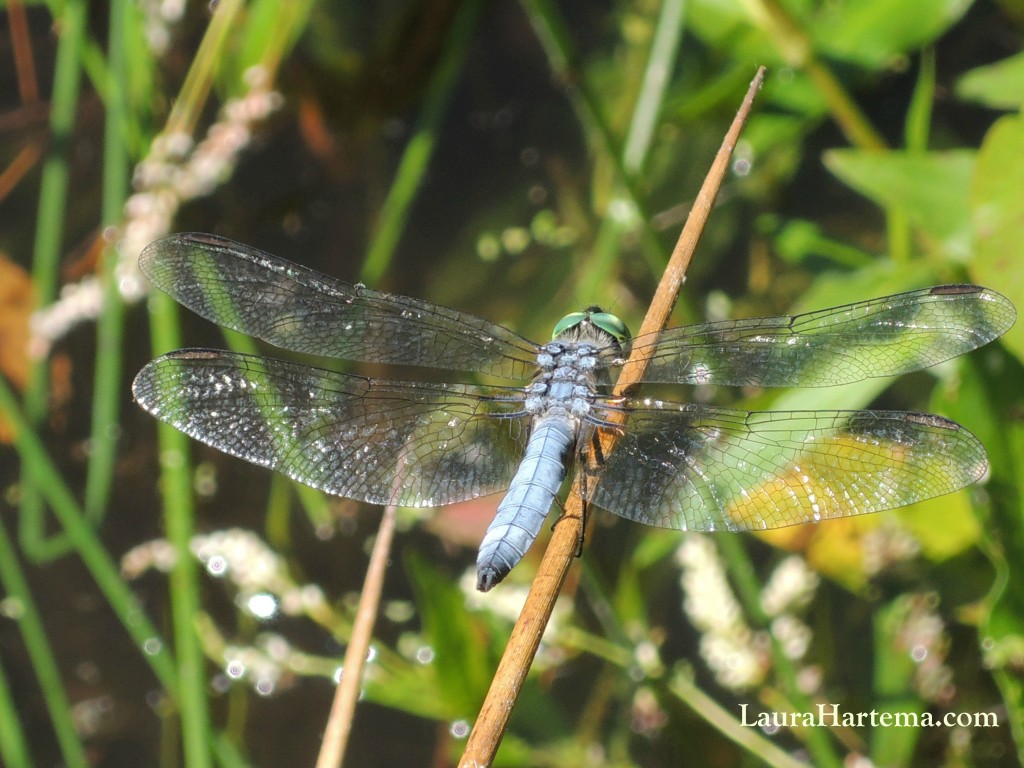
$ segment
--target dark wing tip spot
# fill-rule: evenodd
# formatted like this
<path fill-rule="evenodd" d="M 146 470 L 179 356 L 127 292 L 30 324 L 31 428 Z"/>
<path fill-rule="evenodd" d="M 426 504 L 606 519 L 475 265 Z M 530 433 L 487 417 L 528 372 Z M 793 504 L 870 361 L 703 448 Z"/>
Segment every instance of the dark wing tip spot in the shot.
<path fill-rule="evenodd" d="M 963 295 L 983 293 L 985 289 L 979 286 L 971 284 L 954 284 L 950 285 L 933 286 L 930 290 L 930 295 Z"/>
<path fill-rule="evenodd" d="M 932 414 L 912 413 L 907 413 L 906 417 L 908 421 L 926 426 L 957 431 L 963 428 L 958 423 L 937 415 Z"/>
<path fill-rule="evenodd" d="M 181 360 L 214 360 L 222 358 L 224 354 L 223 351 L 206 349 L 183 349 L 168 353 L 163 357 Z"/>

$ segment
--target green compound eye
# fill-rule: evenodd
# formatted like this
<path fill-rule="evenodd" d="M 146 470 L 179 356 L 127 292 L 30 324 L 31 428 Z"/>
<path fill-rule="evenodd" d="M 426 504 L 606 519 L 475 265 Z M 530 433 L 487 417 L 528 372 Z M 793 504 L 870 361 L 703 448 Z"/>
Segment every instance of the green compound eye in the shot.
<path fill-rule="evenodd" d="M 552 338 L 556 339 L 568 331 L 585 321 L 590 322 L 610 335 L 621 344 L 629 340 L 630 333 L 627 327 L 617 316 L 602 311 L 595 307 L 582 312 L 576 312 L 563 317 L 556 325 L 553 330 Z"/>
<path fill-rule="evenodd" d="M 588 317 L 588 312 L 576 312 L 565 316 L 555 325 L 552 334 L 552 338 L 556 339 L 569 330 L 584 321 Z"/>
<path fill-rule="evenodd" d="M 602 312 L 590 312 L 589 317 L 591 322 L 615 338 L 620 344 L 629 340 L 631 336 L 630 332 L 624 322 L 616 316 L 610 313 Z"/>

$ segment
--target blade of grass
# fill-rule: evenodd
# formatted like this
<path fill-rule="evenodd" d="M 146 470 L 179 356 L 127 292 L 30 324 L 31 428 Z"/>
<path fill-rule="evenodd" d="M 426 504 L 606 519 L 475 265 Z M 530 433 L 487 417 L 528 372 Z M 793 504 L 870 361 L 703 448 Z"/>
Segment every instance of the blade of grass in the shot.
<path fill-rule="evenodd" d="M 0 411 L 14 431 L 16 447 L 29 480 L 38 488 L 92 576 L 107 602 L 139 649 L 161 684 L 173 700 L 179 701 L 179 683 L 174 660 L 169 649 L 156 628 L 149 620 L 132 591 L 121 577 L 117 565 L 112 561 L 46 453 L 45 449 L 18 405 L 17 400 L 4 380 L 0 378 Z M 235 768 L 246 764 L 232 745 L 220 734 L 210 734 L 208 747 L 215 751 L 222 765 Z M 5 562 L 14 560 L 1 553 Z"/>
<path fill-rule="evenodd" d="M 442 56 L 426 90 L 422 109 L 419 114 L 411 137 L 402 156 L 396 175 L 382 206 L 374 237 L 361 272 L 361 279 L 371 285 L 378 283 L 386 271 L 405 226 L 411 204 L 421 184 L 432 157 L 437 135 L 454 87 L 463 70 L 463 63 L 474 33 L 483 4 L 480 0 L 471 0 L 461 5 L 454 19 L 443 48 Z"/>
<path fill-rule="evenodd" d="M 907 114 L 904 133 L 904 138 L 907 149 L 912 152 L 925 152 L 928 147 L 936 86 L 935 53 L 934 48 L 928 47 L 921 51 L 918 76 L 911 99 Z"/>
<path fill-rule="evenodd" d="M 924 153 L 927 149 L 935 90 L 935 66 L 933 49 L 929 48 L 922 51 L 918 76 L 907 114 L 904 130 L 904 136 L 907 149 L 911 152 Z M 913 256 L 913 246 L 910 220 L 906 211 L 891 207 L 886 209 L 887 221 L 887 240 L 889 255 L 895 262 L 908 263 Z"/>
<path fill-rule="evenodd" d="M 15 703 L 2 664 L 0 664 L 0 762 L 6 765 L 17 766 L 27 766 L 32 765 L 27 743 L 23 737 L 23 728 L 19 720 Z M 6 537 L 6 531 L 1 534 Z"/>
<path fill-rule="evenodd" d="M 494 757 L 560 591 L 583 534 L 583 506 L 579 490 L 581 476 L 577 474 L 563 515 L 556 525 L 521 614 L 514 628 L 459 764 L 461 768 L 491 764 Z M 731 155 L 764 77 L 764 69 L 760 68 L 752 83 L 704 182 L 660 282 L 639 334 L 654 333 L 665 327 L 683 281 L 686 271 L 728 168 Z M 640 381 L 653 351 L 633 350 L 615 386 L 615 394 L 622 394 Z M 606 429 L 601 436 L 602 451 L 606 456 L 613 449 L 617 434 Z"/>
<path fill-rule="evenodd" d="M 38 488 L 84 562 L 110 606 L 140 649 L 162 685 L 176 698 L 177 691 L 173 660 L 157 629 L 148 619 L 131 590 L 120 576 L 119 570 L 85 518 L 60 474 L 55 468 L 44 447 L 20 408 L 6 381 L 0 378 L 0 411 L 11 425 L 15 435 L 15 446 L 21 459 L 23 471 L 34 486 Z"/>
<path fill-rule="evenodd" d="M 650 225 L 650 218 L 642 203 L 642 198 L 631 176 L 623 164 L 623 151 L 602 112 L 599 101 L 577 64 L 578 57 L 565 21 L 555 5 L 548 0 L 522 0 L 522 4 L 544 49 L 551 69 L 556 78 L 565 85 L 566 93 L 595 152 L 600 152 L 613 166 L 616 178 L 621 181 L 623 194 L 638 224 L 645 257 L 653 274 L 660 272 L 667 259 L 656 233 Z"/>
<path fill-rule="evenodd" d="M 672 72 L 675 67 L 684 28 L 685 0 L 667 0 L 662 5 L 643 78 L 624 145 L 622 157 L 623 170 L 633 179 L 643 171 L 646 164 Z"/>
<path fill-rule="evenodd" d="M 189 440 L 183 433 L 164 423 L 158 423 L 157 431 L 161 470 L 160 483 L 167 537 L 177 554 L 170 576 L 170 599 L 177 665 L 176 670 L 185 764 L 194 768 L 210 765 L 210 755 L 207 749 L 210 730 L 206 685 L 205 661 L 194 622 L 200 610 L 196 561 L 190 554 L 191 541 L 194 534 L 194 516 L 189 455 Z M 181 346 L 177 306 L 171 298 L 160 292 L 154 292 L 149 299 L 151 337 L 154 355 Z"/>
<path fill-rule="evenodd" d="M 742 724 L 712 698 L 706 694 L 683 673 L 673 675 L 669 685 L 669 690 L 682 701 L 686 702 L 694 712 L 698 712 L 702 718 L 714 725 L 718 731 L 748 752 L 774 768 L 807 768 L 807 763 L 792 756 L 761 734 L 760 730 Z"/>
<path fill-rule="evenodd" d="M 315 0 L 294 0 L 288 3 L 281 3 L 276 0 L 257 0 L 247 5 L 247 24 L 246 35 L 237 58 L 242 67 L 247 68 L 256 62 L 268 73 L 276 73 L 283 59 L 305 27 Z"/>
<path fill-rule="evenodd" d="M 88 4 L 82 0 L 68 0 L 59 17 L 55 17 L 60 34 L 57 50 L 50 118 L 50 150 L 43 165 L 33 253 L 32 278 L 38 307 L 48 305 L 55 297 L 68 196 L 71 143 L 77 108 L 81 75 L 81 55 L 85 38 Z M 47 561 L 67 551 L 68 543 L 65 537 L 48 540 L 45 533 L 45 508 L 40 494 L 26 477 L 20 507 L 18 538 L 22 549 L 33 562 Z M 45 361 L 37 361 L 31 368 L 24 398 L 25 413 L 32 424 L 39 424 L 45 412 L 49 382 Z"/>
<path fill-rule="evenodd" d="M 713 538 L 717 547 L 727 565 L 737 589 L 737 593 L 748 617 L 762 627 L 769 627 L 769 621 L 761 607 L 760 599 L 761 589 L 754 567 L 740 538 L 731 534 Z M 814 712 L 813 703 L 800 689 L 795 668 L 774 634 L 770 632 L 772 658 L 775 671 L 781 679 L 786 697 L 796 710 L 809 713 Z M 843 762 L 836 753 L 827 729 L 818 728 L 799 729 L 798 735 L 805 743 L 815 766 L 838 768 Z"/>
<path fill-rule="evenodd" d="M 124 310 L 115 276 L 116 254 L 108 239 L 102 258 L 102 279 L 105 285 L 104 304 L 98 321 L 89 459 L 84 500 L 85 516 L 95 524 L 101 522 L 106 510 L 113 475 L 117 443 L 122 365 L 122 346 Z M 129 164 L 124 130 L 128 120 L 126 97 L 128 90 L 125 50 L 127 37 L 131 32 L 128 28 L 127 0 L 115 0 L 109 4 L 108 63 L 109 88 L 106 93 L 104 130 L 104 159 L 101 215 L 104 229 L 121 221 L 128 192 Z"/>
<path fill-rule="evenodd" d="M 671 0 L 662 5 L 641 86 L 637 96 L 622 153 L 621 169 L 632 183 L 638 181 L 647 161 L 652 144 L 654 130 L 664 102 L 670 74 L 674 68 L 682 35 L 685 4 L 684 0 Z M 608 284 L 613 267 L 619 256 L 623 236 L 635 227 L 637 222 L 618 216 L 609 215 L 602 218 L 592 255 L 577 276 L 578 294 L 584 297 L 596 297 L 600 286 Z"/>
<path fill-rule="evenodd" d="M 17 624 L 37 678 L 63 760 L 70 768 L 86 768 L 89 764 L 84 748 L 75 729 L 69 700 L 62 684 L 58 665 L 47 638 L 47 633 L 24 574 L 19 566 L 17 554 L 4 525 L 0 522 L 0 580 L 6 600 L 16 602 Z M 12 705 L 9 711 L 7 705 L 0 708 L 3 713 L 0 723 L 0 740 L 4 745 L 0 750 L 6 764 L 15 766 L 32 764 L 29 759 L 13 760 L 7 753 L 21 752 L 27 757 L 27 749 L 17 729 L 17 718 Z"/>
<path fill-rule="evenodd" d="M 230 32 L 234 29 L 236 17 L 243 7 L 243 0 L 224 0 L 218 4 L 194 58 L 163 130 L 164 135 L 185 135 L 191 137 L 206 101 Z"/>

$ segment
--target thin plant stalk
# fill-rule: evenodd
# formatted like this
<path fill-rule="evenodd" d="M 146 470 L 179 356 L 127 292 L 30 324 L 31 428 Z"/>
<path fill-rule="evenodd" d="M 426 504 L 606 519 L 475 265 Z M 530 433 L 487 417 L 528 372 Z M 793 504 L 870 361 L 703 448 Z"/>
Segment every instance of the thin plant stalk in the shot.
<path fill-rule="evenodd" d="M 82 0 L 68 0 L 58 18 L 60 33 L 56 57 L 50 119 L 50 150 L 43 165 L 34 246 L 32 279 L 38 307 L 48 305 L 55 297 L 69 189 L 71 143 L 77 109 L 81 75 L 81 56 L 86 35 L 87 3 Z M 39 490 L 26 480 L 22 485 L 18 535 L 21 548 L 30 559 L 39 563 L 67 552 L 68 542 L 63 536 L 47 540 L 45 532 L 45 507 Z M 32 424 L 39 423 L 45 411 L 49 381 L 45 362 L 37 360 L 31 368 L 24 398 L 25 413 Z"/>
<path fill-rule="evenodd" d="M 671 73 L 675 66 L 682 37 L 685 2 L 681 0 L 671 0 L 663 4 L 656 26 L 646 67 L 622 150 L 621 171 L 634 184 L 644 169 L 653 143 L 654 129 L 661 112 Z M 609 276 L 620 254 L 623 235 L 636 227 L 637 222 L 622 217 L 609 215 L 602 218 L 591 258 L 578 276 L 578 293 L 582 296 L 595 296 L 601 286 L 608 284 Z"/>
<path fill-rule="evenodd" d="M 191 137 L 206 101 L 228 37 L 234 27 L 235 19 L 243 6 L 242 0 L 224 0 L 218 4 L 186 76 L 163 131 L 167 135 L 185 135 Z"/>
<path fill-rule="evenodd" d="M 656 25 L 649 56 L 624 144 L 622 161 L 624 170 L 633 178 L 637 177 L 644 169 L 652 144 L 665 96 L 679 52 L 683 29 L 686 4 L 685 0 L 667 0 L 662 5 Z"/>
<path fill-rule="evenodd" d="M 668 685 L 670 691 L 682 701 L 686 702 L 694 712 L 699 712 L 702 718 L 714 725 L 717 730 L 750 754 L 755 755 L 766 764 L 775 768 L 807 768 L 808 763 L 794 757 L 763 735 L 759 729 L 742 724 L 711 697 L 706 694 L 684 674 L 680 673 L 673 676 Z M 805 730 L 823 730 L 813 728 Z"/>
<path fill-rule="evenodd" d="M 551 0 L 521 0 L 539 41 L 543 47 L 553 74 L 566 85 L 566 94 L 572 105 L 592 147 L 610 161 L 621 186 L 621 193 L 634 212 L 643 246 L 643 253 L 653 273 L 660 271 L 667 260 L 657 235 L 652 227 L 634 178 L 628 171 L 623 160 L 623 150 L 604 116 L 599 99 L 578 70 L 578 55 L 573 45 L 567 24 Z"/>
<path fill-rule="evenodd" d="M 173 659 L 155 626 L 149 621 L 134 594 L 121 577 L 118 569 L 82 512 L 27 419 L 17 405 L 16 399 L 4 380 L 0 377 L 0 411 L 10 423 L 15 433 L 15 447 L 31 483 L 41 490 L 42 495 L 93 577 L 107 602 L 134 641 L 143 652 L 143 656 L 162 685 L 176 698 L 177 691 Z"/>
<path fill-rule="evenodd" d="M 97 524 L 103 519 L 110 493 L 117 445 L 122 360 L 124 307 L 116 283 L 115 268 L 118 257 L 109 240 L 103 249 L 102 278 L 106 286 L 104 305 L 97 324 L 97 331 L 89 461 L 84 502 L 85 517 Z M 104 230 L 120 221 L 128 192 L 129 166 L 125 129 L 128 119 L 126 41 L 128 34 L 128 0 L 114 0 L 110 5 L 108 44 L 108 86 L 105 96 L 103 191 L 101 217 Z"/>
<path fill-rule="evenodd" d="M 342 765 L 350 732 L 356 704 L 361 691 L 362 676 L 383 591 L 384 578 L 396 526 L 396 507 L 389 504 L 384 511 L 371 554 L 349 642 L 315 768 L 336 768 Z"/>
<path fill-rule="evenodd" d="M 378 283 L 386 271 L 406 225 L 410 207 L 425 175 L 434 150 L 441 123 L 475 31 L 483 4 L 480 0 L 471 0 L 461 5 L 454 18 L 444 46 L 441 59 L 426 90 L 423 109 L 420 113 L 411 137 L 403 153 L 393 182 L 383 203 L 375 234 L 361 272 L 361 279 L 371 285 Z"/>
<path fill-rule="evenodd" d="M 194 510 L 187 436 L 172 427 L 161 423 L 156 426 L 161 466 L 160 489 L 163 499 L 166 534 L 177 554 L 170 576 L 171 611 L 177 659 L 176 674 L 184 751 L 184 764 L 190 768 L 207 768 L 211 757 L 205 745 L 209 737 L 209 714 L 206 693 L 206 664 L 194 623 L 200 608 L 196 562 L 190 553 L 191 540 L 194 534 Z M 181 345 L 177 308 L 171 297 L 155 292 L 149 300 L 152 345 L 155 354 Z"/>
<path fill-rule="evenodd" d="M 2 664 L 0 664 L 0 761 L 7 765 L 19 766 L 31 764 L 30 754 L 27 742 L 24 736 L 24 730 L 19 718 L 13 695 Z M 0 531 L 0 536 L 6 537 L 6 531 Z"/>
<path fill-rule="evenodd" d="M 580 490 L 581 476 L 577 474 L 562 517 L 556 525 L 521 614 L 513 630 L 503 656 L 460 760 L 460 768 L 473 768 L 492 763 L 563 583 L 583 535 L 583 505 Z M 723 142 L 695 202 L 640 329 L 639 335 L 657 332 L 666 326 L 697 244 L 729 166 L 731 156 L 764 78 L 764 69 L 760 68 L 757 73 Z M 640 381 L 653 351 L 634 350 L 623 368 L 615 388 L 616 395 L 622 394 Z M 601 432 L 601 450 L 606 456 L 613 449 L 617 436 L 611 429 Z"/>
<path fill-rule="evenodd" d="M 58 664 L 48 640 L 48 636 L 12 542 L 4 526 L 0 523 L 0 584 L 6 600 L 17 604 L 17 622 L 46 706 L 63 761 L 70 768 L 85 768 L 89 765 L 84 746 L 79 738 L 73 721 L 70 703 L 62 682 Z M 0 739 L 4 744 L 0 749 L 0 754 L 7 765 L 31 765 L 31 760 L 16 761 L 14 753 L 21 752 L 27 756 L 27 748 L 17 727 L 16 711 L 4 705 L 5 715 L 0 722 Z"/>

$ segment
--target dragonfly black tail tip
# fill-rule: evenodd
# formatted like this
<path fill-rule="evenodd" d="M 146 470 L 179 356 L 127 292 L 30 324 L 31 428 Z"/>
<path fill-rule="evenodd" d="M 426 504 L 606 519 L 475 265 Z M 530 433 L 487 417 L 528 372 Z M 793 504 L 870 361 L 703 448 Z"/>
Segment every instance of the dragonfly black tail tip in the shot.
<path fill-rule="evenodd" d="M 477 589 L 481 592 L 488 592 L 502 580 L 506 574 L 499 573 L 498 569 L 491 566 L 483 566 L 478 568 L 478 574 Z"/>

